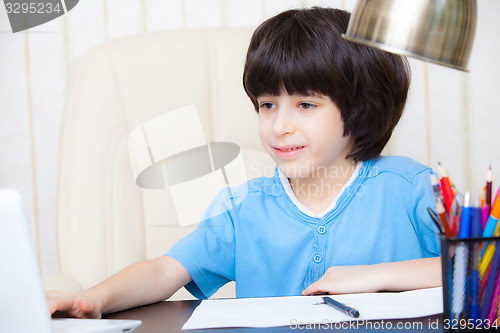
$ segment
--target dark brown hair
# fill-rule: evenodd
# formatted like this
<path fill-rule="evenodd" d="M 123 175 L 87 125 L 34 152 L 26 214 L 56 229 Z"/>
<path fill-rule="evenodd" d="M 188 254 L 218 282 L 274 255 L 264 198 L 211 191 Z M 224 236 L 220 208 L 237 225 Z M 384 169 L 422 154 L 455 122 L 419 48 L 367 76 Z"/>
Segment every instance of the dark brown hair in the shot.
<path fill-rule="evenodd" d="M 298 9 L 285 11 L 267 20 L 256 29 L 251 39 L 244 68 L 243 85 L 256 110 L 260 109 L 256 99 L 263 95 L 279 95 L 283 90 L 290 94 L 299 94 L 303 95 L 318 94 L 328 96 L 339 107 L 344 123 L 344 135 L 352 135 L 355 141 L 353 149 L 348 156 L 358 161 L 362 161 L 378 157 L 389 139 L 402 114 L 406 102 L 410 81 L 410 72 L 406 58 L 370 47 L 349 42 L 340 36 L 346 31 L 350 16 L 348 12 L 336 9 L 315 7 L 307 9 Z"/>

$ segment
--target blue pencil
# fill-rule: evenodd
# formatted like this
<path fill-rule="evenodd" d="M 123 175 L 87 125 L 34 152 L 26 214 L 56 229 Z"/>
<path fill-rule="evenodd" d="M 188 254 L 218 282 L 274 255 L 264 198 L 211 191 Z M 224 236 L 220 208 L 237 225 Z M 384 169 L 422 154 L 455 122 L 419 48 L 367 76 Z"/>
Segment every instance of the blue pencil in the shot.
<path fill-rule="evenodd" d="M 471 215 L 470 232 L 470 236 L 473 237 L 481 237 L 482 233 L 482 225 L 481 221 L 482 217 L 482 213 L 481 209 L 480 204 L 479 194 L 476 194 L 474 206 L 471 209 Z"/>
<path fill-rule="evenodd" d="M 471 307 L 470 315 L 471 314 L 470 318 L 473 319 L 474 324 L 480 317 L 480 313 L 479 292 L 479 273 L 476 267 L 472 272 L 472 276 Z"/>
<path fill-rule="evenodd" d="M 464 204 L 462 208 L 460 223 L 459 236 L 459 238 L 466 238 L 470 237 L 471 223 L 471 218 L 470 197 L 470 192 L 466 192 L 465 195 Z"/>
<path fill-rule="evenodd" d="M 480 317 L 480 306 L 479 283 L 479 273 L 478 269 L 479 261 L 479 245 L 476 241 L 472 245 L 471 267 L 472 274 L 471 272 L 470 302 L 470 317 L 475 324 Z M 471 228 L 470 237 L 481 237 L 482 233 L 482 222 L 481 224 L 482 212 L 480 206 L 479 194 L 476 194 L 474 207 L 471 208 Z"/>

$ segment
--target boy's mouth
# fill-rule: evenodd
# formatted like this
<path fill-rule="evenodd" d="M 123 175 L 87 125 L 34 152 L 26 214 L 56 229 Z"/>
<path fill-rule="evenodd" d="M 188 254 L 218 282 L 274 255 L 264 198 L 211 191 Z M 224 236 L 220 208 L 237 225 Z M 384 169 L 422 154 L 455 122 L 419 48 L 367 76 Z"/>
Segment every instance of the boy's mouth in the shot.
<path fill-rule="evenodd" d="M 304 150 L 305 146 L 295 145 L 288 145 L 286 146 L 273 146 L 274 149 L 278 157 L 284 159 L 290 159 L 297 156 L 298 155 Z"/>

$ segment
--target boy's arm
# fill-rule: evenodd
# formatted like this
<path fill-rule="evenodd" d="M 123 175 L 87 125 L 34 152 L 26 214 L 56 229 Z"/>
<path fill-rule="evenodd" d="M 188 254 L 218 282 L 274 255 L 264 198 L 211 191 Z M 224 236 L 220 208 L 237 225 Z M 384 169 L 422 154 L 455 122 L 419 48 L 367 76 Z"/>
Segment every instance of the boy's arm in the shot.
<path fill-rule="evenodd" d="M 50 313 L 57 311 L 65 312 L 70 316 L 82 318 L 100 318 L 101 314 L 114 312 L 167 299 L 179 289 L 191 281 L 191 277 L 183 266 L 176 260 L 168 256 L 163 256 L 156 259 L 143 261 L 133 264 L 93 287 L 78 294 L 55 292 L 47 292 L 47 297 Z"/>
<path fill-rule="evenodd" d="M 308 295 L 322 293 L 336 294 L 353 293 L 387 291 L 401 291 L 441 286 L 442 284 L 440 256 L 431 258 L 418 259 L 405 261 L 384 263 L 372 265 L 346 266 L 338 266 L 330 267 L 324 275 L 317 281 L 312 284 L 303 291 L 303 295 Z"/>

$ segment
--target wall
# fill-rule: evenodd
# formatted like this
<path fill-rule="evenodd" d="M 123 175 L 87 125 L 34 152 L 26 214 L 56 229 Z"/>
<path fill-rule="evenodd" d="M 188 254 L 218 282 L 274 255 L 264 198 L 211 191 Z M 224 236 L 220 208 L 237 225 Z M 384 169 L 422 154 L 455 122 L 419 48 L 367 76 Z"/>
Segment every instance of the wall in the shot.
<path fill-rule="evenodd" d="M 256 26 L 266 18 L 291 7 L 316 5 L 336 7 L 353 10 L 356 0 L 305 1 L 294 0 L 81 0 L 75 8 L 64 16 L 26 32 L 11 33 L 4 6 L 0 11 L 0 187 L 16 188 L 22 193 L 36 240 L 43 275 L 58 272 L 56 236 L 56 214 L 59 139 L 66 84 L 79 60 L 92 48 L 109 39 L 157 30 L 208 27 Z M 439 160 L 444 164 L 459 189 L 478 191 L 482 188 L 487 168 L 491 162 L 494 172 L 494 179 L 500 179 L 500 154 L 496 153 L 496 133 L 500 132 L 500 120 L 496 98 L 500 89 L 500 64 L 500 45 L 495 43 L 500 26 L 497 16 L 500 11 L 500 0 L 478 0 L 478 26 L 474 48 L 469 65 L 470 74 L 410 59 L 413 75 L 410 98 L 406 111 L 384 153 L 407 155 L 434 168 Z"/>

